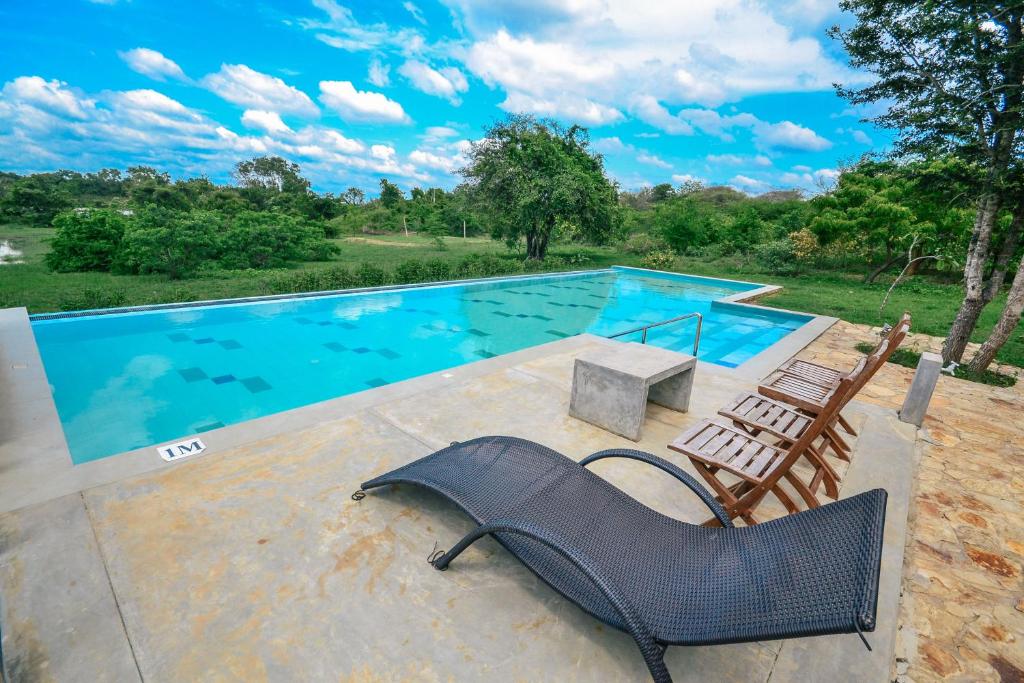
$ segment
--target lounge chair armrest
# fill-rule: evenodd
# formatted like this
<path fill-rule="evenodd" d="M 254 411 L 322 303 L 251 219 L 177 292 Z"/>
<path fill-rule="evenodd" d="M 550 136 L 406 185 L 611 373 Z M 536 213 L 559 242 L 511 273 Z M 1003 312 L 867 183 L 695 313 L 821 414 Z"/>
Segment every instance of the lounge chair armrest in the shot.
<path fill-rule="evenodd" d="M 671 683 L 671 679 L 663 660 L 664 649 L 654 639 L 648 626 L 640 619 L 638 611 L 616 585 L 601 574 L 596 564 L 558 539 L 556 535 L 537 525 L 507 518 L 480 525 L 461 539 L 455 546 L 430 562 L 438 570 L 446 570 L 450 562 L 474 542 L 485 535 L 498 533 L 522 536 L 542 544 L 560 555 L 574 566 L 595 586 L 614 608 L 621 618 L 627 630 L 637 643 L 654 681 L 658 683 Z"/>
<path fill-rule="evenodd" d="M 608 449 L 591 454 L 578 463 L 584 467 L 595 461 L 606 458 L 617 457 L 633 459 L 652 465 L 670 474 L 693 491 L 707 506 L 723 527 L 732 527 L 733 523 L 721 503 L 699 481 L 676 465 L 658 456 L 642 451 L 630 449 Z"/>

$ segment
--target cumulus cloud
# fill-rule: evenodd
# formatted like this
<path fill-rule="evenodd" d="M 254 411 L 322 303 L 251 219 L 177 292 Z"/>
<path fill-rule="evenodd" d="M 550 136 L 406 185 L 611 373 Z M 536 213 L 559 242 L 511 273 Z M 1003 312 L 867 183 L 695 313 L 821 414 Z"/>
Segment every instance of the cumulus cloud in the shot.
<path fill-rule="evenodd" d="M 729 180 L 730 184 L 744 191 L 751 192 L 760 192 L 768 189 L 769 185 L 767 182 L 744 175 L 740 174 L 733 177 Z"/>
<path fill-rule="evenodd" d="M 772 124 L 760 122 L 753 127 L 755 145 L 764 149 L 772 149 L 806 151 L 821 151 L 831 147 L 832 143 L 819 135 L 812 130 L 789 121 L 784 121 Z"/>
<path fill-rule="evenodd" d="M 671 177 L 672 181 L 681 184 L 689 183 L 692 182 L 703 183 L 706 181 L 702 178 L 689 174 L 673 174 Z"/>
<path fill-rule="evenodd" d="M 752 95 L 770 92 L 799 92 L 829 90 L 833 82 L 861 83 L 864 77 L 849 70 L 822 46 L 817 28 L 805 25 L 806 36 L 794 31 L 791 14 L 759 0 L 715 0 L 669 3 L 653 0 L 612 3 L 599 0 L 542 1 L 526 6 L 519 2 L 476 3 L 469 0 L 445 0 L 465 25 L 471 41 L 465 53 L 465 65 L 488 85 L 503 90 L 512 102 L 562 105 L 578 110 L 581 99 L 607 109 L 647 111 L 647 117 L 663 119 L 665 132 L 688 134 L 688 121 L 670 120 L 670 115 L 651 105 L 662 102 L 672 106 L 697 105 L 708 109 Z M 820 7 L 825 0 L 799 0 Z M 557 115 L 572 119 L 573 112 L 560 110 Z"/>
<path fill-rule="evenodd" d="M 424 42 L 422 35 L 416 30 L 405 28 L 394 30 L 385 23 L 361 23 L 350 9 L 339 4 L 334 0 L 313 0 L 313 5 L 324 13 L 325 17 L 298 19 L 298 25 L 313 32 L 316 39 L 332 47 L 348 51 L 381 50 L 389 49 L 405 51 L 410 53 L 419 51 Z"/>
<path fill-rule="evenodd" d="M 282 120 L 279 114 L 275 112 L 256 110 L 246 110 L 243 114 L 241 121 L 246 127 L 260 130 L 272 134 L 291 133 L 292 131 Z"/>
<path fill-rule="evenodd" d="M 333 182 L 373 184 L 380 174 L 422 183 L 432 179 L 425 166 L 401 157 L 393 146 L 384 144 L 369 146 L 333 128 L 312 124 L 293 131 L 275 111 L 252 109 L 246 111 L 242 121 L 257 134 L 240 134 L 176 100 L 154 90 L 105 91 L 98 94 L 86 94 L 60 81 L 47 81 L 37 76 L 24 76 L 5 83 L 0 91 L 0 155 L 12 170 L 31 172 L 61 167 L 94 167 L 139 164 L 154 165 L 176 174 L 205 174 L 224 177 L 236 161 L 247 156 L 277 154 L 298 162 L 312 178 Z"/>
<path fill-rule="evenodd" d="M 628 155 L 633 157 L 637 162 L 665 169 L 671 169 L 672 165 L 651 152 L 623 142 L 618 136 L 602 138 L 593 141 L 592 148 L 597 152 L 608 155 Z"/>
<path fill-rule="evenodd" d="M 411 120 L 400 104 L 381 93 L 357 90 L 350 81 L 321 81 L 319 85 L 321 92 L 319 100 L 348 121 L 409 124 Z"/>
<path fill-rule="evenodd" d="M 132 70 L 160 81 L 164 81 L 168 78 L 181 81 L 188 81 L 187 77 L 179 65 L 159 52 L 148 48 L 139 47 L 126 51 L 119 51 L 118 55 Z"/>
<path fill-rule="evenodd" d="M 718 155 L 714 154 L 710 154 L 706 156 L 707 162 L 714 165 L 731 165 L 735 166 L 744 165 L 753 165 L 763 167 L 767 167 L 772 165 L 771 159 L 764 155 L 748 156 L 727 153 Z"/>
<path fill-rule="evenodd" d="M 409 12 L 416 21 L 424 25 L 427 25 L 427 21 L 419 8 L 415 4 L 410 1 L 406 0 L 402 5 L 404 9 Z"/>
<path fill-rule="evenodd" d="M 417 60 L 407 60 L 398 70 L 416 89 L 428 94 L 442 97 L 457 105 L 460 101 L 458 94 L 468 91 L 468 83 L 463 73 L 455 67 L 447 67 L 437 70 L 425 63 Z"/>
<path fill-rule="evenodd" d="M 256 71 L 243 64 L 223 64 L 219 71 L 205 76 L 202 80 L 202 85 L 227 101 L 252 109 L 282 113 L 288 113 L 313 118 L 319 114 L 319 110 L 310 98 L 300 90 L 285 83 L 282 79 Z"/>

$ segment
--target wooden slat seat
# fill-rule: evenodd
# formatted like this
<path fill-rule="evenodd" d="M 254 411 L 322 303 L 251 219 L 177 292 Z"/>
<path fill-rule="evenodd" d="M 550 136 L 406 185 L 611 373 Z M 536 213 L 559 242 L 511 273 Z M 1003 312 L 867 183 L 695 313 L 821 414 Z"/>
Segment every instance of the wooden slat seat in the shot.
<path fill-rule="evenodd" d="M 779 368 L 780 372 L 823 386 L 834 386 L 845 373 L 836 369 L 801 359 L 794 359 Z"/>
<path fill-rule="evenodd" d="M 787 448 L 797 441 L 813 423 L 813 418 L 787 405 L 750 392 L 743 392 L 718 411 L 719 415 L 732 421 L 734 425 L 753 436 L 765 439 L 766 435 L 772 439 L 777 447 Z M 805 455 L 816 472 L 808 487 L 814 493 L 824 483 L 826 495 L 834 499 L 838 498 L 839 475 L 824 456 L 825 449 L 830 448 L 841 458 L 848 460 L 849 456 L 823 432 L 820 445 L 810 444 Z"/>

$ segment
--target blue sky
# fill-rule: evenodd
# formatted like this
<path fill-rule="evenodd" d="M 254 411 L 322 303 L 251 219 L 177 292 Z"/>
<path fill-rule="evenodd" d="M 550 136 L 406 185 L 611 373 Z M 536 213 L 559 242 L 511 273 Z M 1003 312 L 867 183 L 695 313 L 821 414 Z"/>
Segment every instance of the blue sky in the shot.
<path fill-rule="evenodd" d="M 837 168 L 867 152 L 885 150 L 891 135 L 858 121 L 863 115 L 833 94 L 832 83 L 864 84 L 865 75 L 850 71 L 840 50 L 823 33 L 830 24 L 844 21 L 834 2 L 819 0 L 666 2 L 662 0 L 361 0 L 263 1 L 67 0 L 57 3 L 8 3 L 0 8 L 0 169 L 20 172 L 153 165 L 178 177 L 203 174 L 224 182 L 237 160 L 274 153 L 297 162 L 319 191 L 340 191 L 352 185 L 373 191 L 382 175 L 403 186 L 454 185 L 468 145 L 482 135 L 483 127 L 510 112 L 527 112 L 589 127 L 594 148 L 605 155 L 608 171 L 625 189 L 697 179 L 754 193 L 796 186 L 812 192 L 835 177 Z"/>

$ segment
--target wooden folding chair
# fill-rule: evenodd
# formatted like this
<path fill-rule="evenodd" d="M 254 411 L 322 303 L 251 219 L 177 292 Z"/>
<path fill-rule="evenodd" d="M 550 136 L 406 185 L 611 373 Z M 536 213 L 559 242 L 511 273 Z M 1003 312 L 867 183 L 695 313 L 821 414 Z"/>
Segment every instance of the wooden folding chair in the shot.
<path fill-rule="evenodd" d="M 765 443 L 743 429 L 711 420 L 704 420 L 687 430 L 670 444 L 669 448 L 687 456 L 698 472 L 708 483 L 731 518 L 740 517 L 749 524 L 756 524 L 755 509 L 768 493 L 772 493 L 791 514 L 800 511 L 797 503 L 780 484 L 784 478 L 810 510 L 820 505 L 811 487 L 824 479 L 815 457 L 809 454 L 809 448 L 834 418 L 847 396 L 855 387 L 866 369 L 868 358 L 861 360 L 853 371 L 841 379 L 818 413 L 803 430 L 802 434 L 786 448 Z M 810 483 L 804 482 L 792 469 L 800 458 L 806 456 L 815 467 L 815 473 Z M 730 475 L 737 480 L 731 484 L 720 479 L 720 475 Z M 716 520 L 710 520 L 705 524 L 716 524 Z"/>
<path fill-rule="evenodd" d="M 816 380 L 809 379 L 813 370 L 821 379 L 827 375 L 825 371 L 834 372 L 838 371 L 804 361 L 793 361 L 774 373 L 758 387 L 758 393 L 768 398 L 788 404 L 810 415 L 815 415 L 820 412 L 838 383 L 838 379 L 834 381 Z M 902 343 L 909 331 L 911 324 L 911 317 L 909 313 L 904 313 L 899 322 L 871 353 L 869 357 L 877 356 L 884 347 L 883 359 L 873 366 L 857 390 L 872 377 Z M 834 425 L 829 425 L 826 434 L 834 445 L 848 454 L 836 453 L 847 460 L 850 447 L 835 430 Z M 856 437 L 856 432 L 839 411 L 835 421 L 848 433 Z M 790 370 L 801 368 L 798 372 L 805 374 L 793 374 Z"/>

